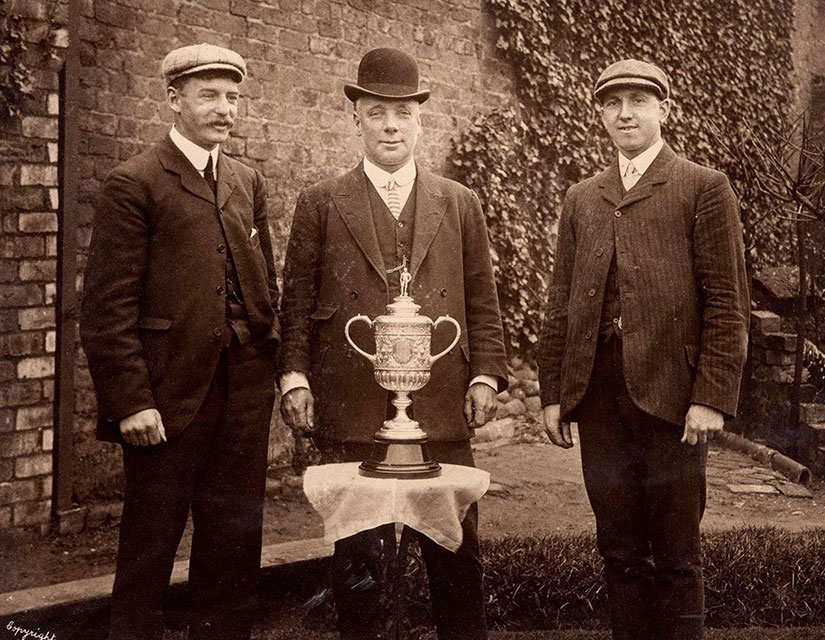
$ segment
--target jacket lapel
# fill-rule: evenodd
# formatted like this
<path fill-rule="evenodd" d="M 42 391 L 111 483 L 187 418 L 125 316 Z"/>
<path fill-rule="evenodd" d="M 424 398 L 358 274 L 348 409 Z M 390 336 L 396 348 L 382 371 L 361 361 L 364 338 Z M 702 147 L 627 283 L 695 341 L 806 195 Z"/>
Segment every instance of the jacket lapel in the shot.
<path fill-rule="evenodd" d="M 235 188 L 235 173 L 233 168 L 229 162 L 225 159 L 223 153 L 219 153 L 217 167 L 217 179 L 216 202 L 218 209 L 222 209 L 228 200 Z"/>
<path fill-rule="evenodd" d="M 600 174 L 596 178 L 596 183 L 602 197 L 606 200 L 615 208 L 625 207 L 650 197 L 653 193 L 653 186 L 658 184 L 667 183 L 676 155 L 666 143 L 660 152 L 633 188 L 622 195 L 623 189 L 618 164 L 618 157 Z"/>
<path fill-rule="evenodd" d="M 416 163 L 417 176 L 416 181 L 416 200 L 414 230 L 410 263 L 410 274 L 414 280 L 419 269 L 431 245 L 446 212 L 447 204 L 447 198 L 439 189 L 431 173 Z"/>
<path fill-rule="evenodd" d="M 342 219 L 356 243 L 385 283 L 387 282 L 386 271 L 377 236 L 369 202 L 367 178 L 360 163 L 357 167 L 342 177 L 337 190 L 332 196 L 333 201 Z"/>
<path fill-rule="evenodd" d="M 618 163 L 618 157 L 616 157 L 613 163 L 596 176 L 596 184 L 602 197 L 610 203 L 613 208 L 617 207 L 622 199 L 622 193 L 623 189 L 619 172 Z"/>
<path fill-rule="evenodd" d="M 179 175 L 182 187 L 186 190 L 210 203 L 215 203 L 215 198 L 206 182 L 183 153 L 175 146 L 168 134 L 156 147 L 156 154 L 164 169 Z"/>

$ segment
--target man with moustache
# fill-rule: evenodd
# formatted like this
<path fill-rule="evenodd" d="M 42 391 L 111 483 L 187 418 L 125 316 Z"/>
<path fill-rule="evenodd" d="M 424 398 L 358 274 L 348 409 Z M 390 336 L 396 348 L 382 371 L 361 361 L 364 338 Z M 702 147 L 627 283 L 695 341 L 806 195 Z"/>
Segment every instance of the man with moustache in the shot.
<path fill-rule="evenodd" d="M 660 136 L 670 110 L 668 77 L 658 66 L 637 60 L 624 60 L 608 66 L 596 81 L 594 95 L 600 106 L 602 122 L 618 151 L 616 160 L 604 171 L 569 188 L 561 215 L 553 275 L 538 353 L 545 430 L 555 446 L 573 447 L 569 421 L 578 421 L 584 482 L 596 517 L 598 548 L 604 560 L 614 639 L 695 639 L 703 637 L 704 606 L 699 527 L 705 505 L 706 441 L 723 428 L 725 417 L 735 415 L 747 341 L 749 302 L 737 201 L 724 174 L 679 158 Z"/>
<path fill-rule="evenodd" d="M 190 628 L 190 638 L 249 638 L 261 548 L 261 532 L 268 434 L 273 403 L 279 328 L 277 316 L 278 291 L 266 207 L 266 187 L 261 174 L 220 152 L 236 118 L 246 64 L 238 53 L 206 43 L 178 48 L 167 55 L 161 67 L 175 124 L 166 138 L 111 171 L 98 198 L 85 285 L 80 333 L 97 394 L 99 438 L 120 443 L 124 452 L 125 496 L 108 637 L 119 640 L 159 639 L 163 636 L 162 603 L 190 506 L 194 525 L 189 577 L 195 612 Z"/>
<path fill-rule="evenodd" d="M 282 414 L 294 431 L 312 434 L 325 462 L 359 461 L 370 457 L 374 433 L 389 416 L 389 394 L 376 383 L 371 363 L 355 355 L 344 339 L 344 324 L 355 314 L 380 315 L 400 291 L 399 273 L 406 264 L 412 277 L 409 292 L 426 316 L 450 315 L 462 325 L 460 345 L 434 364 L 430 383 L 412 395 L 412 414 L 429 436 L 429 451 L 438 462 L 473 466 L 470 433 L 494 416 L 497 393 L 507 385 L 505 349 L 485 223 L 478 199 L 472 191 L 452 181 L 433 175 L 412 158 L 421 127 L 420 106 L 430 95 L 419 87 L 416 60 L 400 50 L 383 48 L 370 51 L 360 61 L 357 83 L 345 85 L 345 95 L 354 102 L 354 127 L 363 144 L 365 158 L 350 173 L 312 186 L 298 197 L 284 268 L 281 368 Z M 463 522 L 463 543 L 455 554 L 422 535 L 418 536 L 427 569 L 439 638 L 472 639 L 487 638 L 477 526 L 477 506 L 473 504 Z M 336 542 L 333 564 L 333 586 L 341 638 L 378 638 L 381 553 L 395 548 L 392 524 Z M 435 332 L 432 347 L 434 353 L 446 348 L 451 335 Z M 353 331 L 356 343 L 369 345 L 369 333 Z"/>

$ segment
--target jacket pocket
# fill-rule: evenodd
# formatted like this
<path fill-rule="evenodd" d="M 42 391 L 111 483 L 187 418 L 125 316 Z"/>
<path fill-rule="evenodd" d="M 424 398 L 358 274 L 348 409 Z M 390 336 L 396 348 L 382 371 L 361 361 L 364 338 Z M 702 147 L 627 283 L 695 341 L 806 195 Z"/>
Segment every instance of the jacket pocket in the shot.
<path fill-rule="evenodd" d="M 172 327 L 173 321 L 170 319 L 153 317 L 143 316 L 138 321 L 138 328 L 141 329 L 162 331 L 167 330 Z"/>
<path fill-rule="evenodd" d="M 319 303 L 317 307 L 310 317 L 313 320 L 328 320 L 332 318 L 338 309 L 338 304 L 330 303 Z"/>

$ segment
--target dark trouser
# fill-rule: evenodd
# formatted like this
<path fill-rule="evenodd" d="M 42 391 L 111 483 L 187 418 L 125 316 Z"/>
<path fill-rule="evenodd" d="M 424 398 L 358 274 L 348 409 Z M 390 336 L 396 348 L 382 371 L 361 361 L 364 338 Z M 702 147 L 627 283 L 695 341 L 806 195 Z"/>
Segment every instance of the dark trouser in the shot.
<path fill-rule="evenodd" d="M 181 433 L 156 446 L 140 447 L 124 445 L 125 496 L 115 580 L 111 603 L 110 640 L 152 640 L 163 636 L 162 603 L 191 505 L 194 530 L 190 558 L 189 581 L 194 610 L 189 638 L 249 639 L 260 563 L 262 519 L 269 423 L 274 400 L 274 367 L 270 359 L 252 347 L 233 347 L 224 351 L 205 400 L 191 424 Z"/>
<path fill-rule="evenodd" d="M 477 527 L 479 510 L 474 502 L 462 523 L 463 537 L 461 547 L 454 553 L 424 535 L 407 528 L 406 535 L 413 533 L 418 540 L 427 569 L 432 606 L 439 640 L 483 640 L 487 638 L 484 589 Z M 340 636 L 347 640 L 367 640 L 379 637 L 375 630 L 380 624 L 380 565 L 382 554 L 395 551 L 395 527 L 389 524 L 337 541 L 333 557 L 332 579 Z M 430 442 L 429 448 L 431 456 L 439 462 L 474 467 L 470 442 Z M 369 457 L 373 446 L 359 443 L 342 444 L 323 445 L 323 462 L 359 461 Z"/>
<path fill-rule="evenodd" d="M 684 428 L 655 418 L 637 408 L 628 394 L 622 369 L 622 342 L 614 337 L 599 346 L 589 388 L 577 411 L 585 485 L 596 518 L 598 546 L 604 560 L 613 635 L 615 639 L 695 640 L 703 638 L 704 604 L 699 525 L 704 510 L 706 493 L 705 478 L 706 446 L 679 443 Z"/>

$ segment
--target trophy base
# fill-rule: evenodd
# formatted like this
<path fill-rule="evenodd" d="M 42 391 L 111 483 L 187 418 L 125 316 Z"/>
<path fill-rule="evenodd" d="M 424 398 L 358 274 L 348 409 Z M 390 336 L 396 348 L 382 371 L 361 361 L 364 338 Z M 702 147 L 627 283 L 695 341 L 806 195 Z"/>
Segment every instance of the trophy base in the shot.
<path fill-rule="evenodd" d="M 359 474 L 369 477 L 381 478 L 414 479 L 437 477 L 442 472 L 439 464 L 430 458 L 426 442 L 416 441 L 400 441 L 389 442 L 376 439 L 374 443 L 370 459 L 363 461 L 359 467 Z"/>

